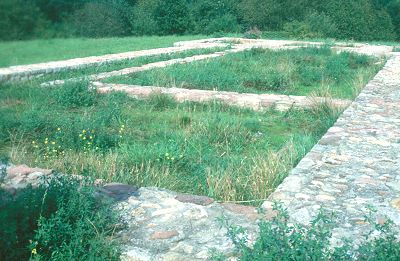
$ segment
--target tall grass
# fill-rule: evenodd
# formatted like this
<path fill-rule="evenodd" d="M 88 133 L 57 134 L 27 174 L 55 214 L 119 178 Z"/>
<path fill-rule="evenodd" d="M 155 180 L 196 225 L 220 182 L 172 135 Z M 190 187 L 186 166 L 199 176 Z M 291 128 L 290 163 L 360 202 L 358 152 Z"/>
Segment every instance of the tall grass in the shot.
<path fill-rule="evenodd" d="M 354 84 L 361 80 L 363 86 L 375 75 L 382 65 L 377 59 L 345 52 L 337 54 L 328 47 L 319 48 L 303 48 L 292 50 L 275 51 L 259 49 L 255 49 L 239 53 L 230 54 L 220 58 L 183 65 L 175 65 L 170 67 L 108 79 L 106 82 L 125 83 L 149 86 L 176 87 L 195 89 L 206 89 L 226 91 L 234 91 L 246 93 L 272 93 L 296 95 L 308 95 L 313 92 L 320 90 L 322 86 L 329 89 L 330 96 L 341 98 L 354 98 L 358 93 L 358 88 L 353 88 Z"/>
<path fill-rule="evenodd" d="M 211 196 L 219 200 L 234 201 L 243 201 L 254 200 L 254 204 L 266 197 L 278 185 L 288 172 L 318 140 L 338 116 L 327 107 L 327 111 L 317 110 L 291 110 L 284 113 L 272 110 L 261 112 L 231 107 L 218 103 L 177 103 L 168 96 L 157 94 L 146 100 L 137 100 L 120 93 L 97 95 L 83 81 L 58 87 L 49 89 L 41 88 L 34 84 L 3 86 L 1 90 L 0 107 L 1 114 L 0 135 L 4 153 L 10 157 L 13 163 L 22 163 L 55 169 L 63 173 L 85 174 L 93 177 L 143 186 L 158 186 L 178 191 Z"/>

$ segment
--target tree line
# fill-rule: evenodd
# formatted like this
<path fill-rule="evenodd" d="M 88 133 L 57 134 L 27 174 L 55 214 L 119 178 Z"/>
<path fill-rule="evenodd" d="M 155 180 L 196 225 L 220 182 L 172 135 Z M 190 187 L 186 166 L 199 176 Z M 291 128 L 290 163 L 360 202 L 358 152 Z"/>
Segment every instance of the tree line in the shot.
<path fill-rule="evenodd" d="M 135 35 L 203 34 L 214 35 L 229 33 L 241 33 L 250 31 L 268 31 L 285 32 L 287 36 L 302 38 L 325 38 L 367 40 L 382 40 L 391 41 L 400 39 L 400 0 L 242 0 L 0 0 L 0 40 L 13 40 L 39 38 L 66 37 L 117 37 Z"/>

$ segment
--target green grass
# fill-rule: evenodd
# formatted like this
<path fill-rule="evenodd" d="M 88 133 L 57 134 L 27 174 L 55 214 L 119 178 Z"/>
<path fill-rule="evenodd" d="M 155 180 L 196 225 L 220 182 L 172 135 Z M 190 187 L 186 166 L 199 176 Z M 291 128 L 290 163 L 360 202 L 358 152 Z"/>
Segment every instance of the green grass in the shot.
<path fill-rule="evenodd" d="M 382 66 L 381 61 L 377 65 L 378 59 L 344 52 L 337 55 L 327 47 L 321 48 L 303 48 L 294 50 L 276 51 L 258 49 L 232 54 L 219 58 L 182 65 L 175 65 L 160 69 L 107 79 L 107 82 L 132 84 L 149 86 L 178 87 L 194 89 L 203 89 L 227 91 L 234 91 L 244 93 L 271 93 L 295 95 L 323 95 L 327 93 L 338 98 L 352 98 L 356 96 L 361 88 L 375 75 Z"/>
<path fill-rule="evenodd" d="M 89 89 L 85 83 L 79 82 L 55 88 L 46 89 L 33 85 L 24 84 L 4 86 L 0 87 L 0 154 L 7 155 L 13 163 L 20 163 L 56 169 L 63 173 L 87 173 L 92 176 L 112 181 L 124 182 L 141 186 L 156 186 L 189 193 L 207 195 L 220 200 L 254 200 L 258 202 L 268 196 L 294 166 L 317 141 L 334 122 L 338 114 L 322 106 L 309 110 L 291 110 L 285 113 L 272 110 L 260 112 L 230 107 L 216 103 L 205 104 L 191 103 L 180 104 L 163 95 L 154 95 L 148 100 L 137 100 L 120 93 L 100 95 Z"/>
<path fill-rule="evenodd" d="M 84 38 L 56 39 L 46 39 L 23 41 L 0 42 L 0 67 L 6 67 L 16 65 L 30 64 L 75 58 L 108 54 L 132 51 L 149 49 L 172 46 L 174 42 L 188 40 L 207 38 L 206 36 L 198 35 L 194 36 L 164 36 L 160 37 L 156 36 L 132 37 L 120 38 L 102 38 L 98 39 Z"/>
<path fill-rule="evenodd" d="M 83 78 L 89 75 L 112 71 L 132 67 L 136 67 L 151 63 L 173 59 L 183 58 L 196 55 L 204 54 L 208 54 L 220 51 L 226 50 L 228 48 L 220 47 L 222 48 L 217 48 L 197 49 L 174 53 L 149 56 L 141 57 L 133 59 L 111 62 L 104 64 L 96 65 L 83 68 L 75 69 L 49 74 L 41 77 L 36 80 L 40 82 L 44 82 L 54 80 L 58 80 L 74 78 Z"/>

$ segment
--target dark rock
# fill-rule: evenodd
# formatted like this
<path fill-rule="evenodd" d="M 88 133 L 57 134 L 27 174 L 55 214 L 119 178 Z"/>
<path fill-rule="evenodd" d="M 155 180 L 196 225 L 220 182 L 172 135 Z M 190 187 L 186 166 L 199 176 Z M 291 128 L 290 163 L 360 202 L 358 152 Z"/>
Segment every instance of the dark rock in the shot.
<path fill-rule="evenodd" d="M 139 196 L 138 189 L 137 187 L 119 183 L 108 183 L 110 184 L 105 184 L 100 190 L 99 192 L 104 194 L 107 196 L 119 201 L 125 200 L 132 196 Z"/>
<path fill-rule="evenodd" d="M 175 197 L 176 201 L 177 200 L 184 203 L 190 203 L 205 206 L 212 204 L 214 201 L 214 200 L 208 197 L 204 196 L 200 196 L 185 194 L 180 194 Z"/>

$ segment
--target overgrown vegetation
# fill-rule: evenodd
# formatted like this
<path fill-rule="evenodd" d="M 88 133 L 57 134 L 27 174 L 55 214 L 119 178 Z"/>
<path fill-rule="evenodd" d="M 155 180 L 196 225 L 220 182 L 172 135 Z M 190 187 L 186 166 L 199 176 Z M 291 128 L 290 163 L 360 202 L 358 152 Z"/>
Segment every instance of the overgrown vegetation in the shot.
<path fill-rule="evenodd" d="M 239 260 L 398 260 L 400 256 L 400 242 L 397 237 L 397 233 L 392 221 L 388 220 L 381 224 L 377 223 L 374 217 L 374 211 L 371 207 L 370 213 L 366 215 L 365 221 L 372 226 L 371 232 L 365 236 L 364 241 L 361 245 L 356 247 L 353 242 L 345 240 L 341 246 L 331 247 L 330 240 L 335 223 L 335 218 L 334 214 L 321 210 L 315 218 L 309 225 L 295 224 L 290 224 L 288 212 L 278 203 L 275 203 L 274 208 L 277 214 L 271 221 L 262 221 L 259 225 L 259 236 L 253 245 L 249 243 L 246 232 L 243 228 L 231 225 L 227 220 L 222 219 L 223 224 L 228 230 L 228 235 L 232 240 L 236 248 L 236 252 Z M 210 260 L 229 260 L 224 254 L 213 251 L 213 256 Z"/>
<path fill-rule="evenodd" d="M 3 189 L 0 190 L 0 260 L 119 260 L 119 253 L 118 246 L 113 237 L 116 227 L 116 212 L 111 209 L 109 202 L 102 200 L 101 202 L 95 196 L 95 188 L 89 179 L 78 179 L 65 176 L 56 175 L 51 178 L 45 179 L 38 188 L 28 187 L 17 191 L 15 195 Z"/>
<path fill-rule="evenodd" d="M 132 99 L 121 93 L 98 95 L 91 90 L 85 81 L 48 89 L 39 87 L 34 83 L 2 86 L 0 98 L 0 140 L 3 154 L 9 155 L 13 163 L 22 163 L 56 169 L 63 173 L 89 173 L 93 177 L 145 186 L 158 186 L 174 190 L 206 195 L 223 200 L 260 200 L 268 196 L 294 166 L 333 123 L 339 113 L 320 106 L 313 110 L 291 110 L 287 112 L 279 112 L 272 109 L 265 112 L 256 112 L 246 109 L 235 108 L 216 103 L 205 104 L 189 103 L 179 104 L 167 96 L 155 95 L 148 100 Z"/>
<path fill-rule="evenodd" d="M 297 1 L 285 0 L 223 0 L 219 1 L 207 0 L 196 1 L 190 0 L 111 0 L 4 0 L 0 2 L 0 39 L 6 40 L 19 39 L 26 39 L 34 37 L 65 37 L 69 36 L 92 37 L 108 37 L 112 36 L 184 34 L 188 33 L 203 34 L 215 34 L 244 32 L 255 27 L 263 31 L 286 31 L 291 37 L 308 38 L 319 38 L 326 37 L 342 39 L 367 40 L 394 40 L 400 38 L 400 2 L 396 0 L 379 1 L 375 0 L 355 0 L 351 1 L 343 0 L 301 0 Z"/>
<path fill-rule="evenodd" d="M 272 93 L 296 95 L 329 95 L 340 98 L 352 98 L 356 96 L 361 88 L 375 75 L 382 65 L 377 59 L 362 55 L 344 52 L 337 54 L 328 47 L 319 48 L 304 48 L 293 50 L 276 51 L 261 49 L 255 49 L 248 51 L 226 55 L 224 57 L 182 65 L 175 65 L 164 68 L 111 78 L 105 81 L 115 83 L 124 83 L 148 86 L 177 87 L 195 89 L 203 89 L 227 91 L 234 91 L 246 93 Z"/>

